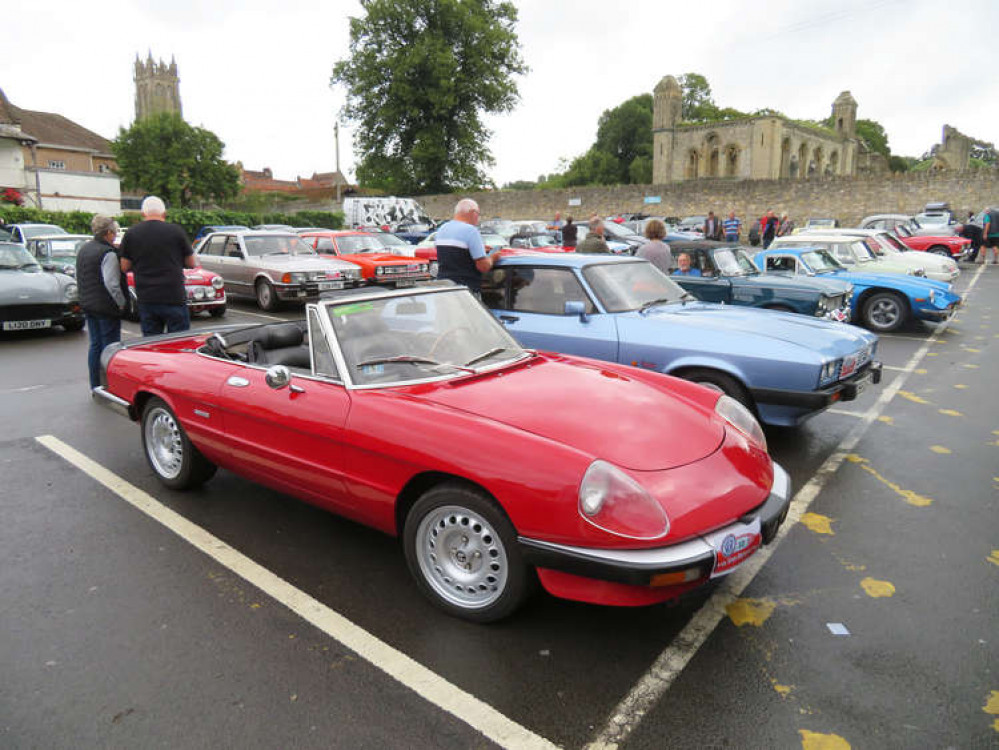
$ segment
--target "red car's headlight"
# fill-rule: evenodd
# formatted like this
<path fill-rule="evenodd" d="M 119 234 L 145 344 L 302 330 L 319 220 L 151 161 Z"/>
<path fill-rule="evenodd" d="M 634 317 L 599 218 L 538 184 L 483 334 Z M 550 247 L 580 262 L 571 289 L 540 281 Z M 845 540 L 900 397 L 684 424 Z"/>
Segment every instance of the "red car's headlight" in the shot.
<path fill-rule="evenodd" d="M 663 508 L 634 480 L 615 466 L 603 460 L 596 460 L 588 468 L 579 487 L 578 498 L 578 509 L 584 519 L 595 526 L 616 535 L 634 539 L 655 539 L 663 536 L 669 532 L 669 520 Z"/>
<path fill-rule="evenodd" d="M 715 409 L 716 413 L 741 432 L 765 451 L 767 450 L 767 441 L 762 429 L 754 416 L 742 403 L 727 395 L 722 395 L 716 404 Z"/>
<path fill-rule="evenodd" d="M 211 283 L 212 287 L 216 289 L 216 290 L 224 288 L 224 279 L 220 276 L 217 275 L 212 278 Z"/>

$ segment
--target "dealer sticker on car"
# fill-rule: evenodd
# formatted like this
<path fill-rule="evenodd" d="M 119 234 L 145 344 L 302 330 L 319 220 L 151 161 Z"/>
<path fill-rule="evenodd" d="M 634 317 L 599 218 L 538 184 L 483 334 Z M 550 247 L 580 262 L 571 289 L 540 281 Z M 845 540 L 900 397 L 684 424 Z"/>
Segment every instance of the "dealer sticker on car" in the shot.
<path fill-rule="evenodd" d="M 715 553 L 715 562 L 711 577 L 715 578 L 730 573 L 753 554 L 760 546 L 762 541 L 760 519 L 755 517 L 752 522 L 745 524 L 735 524 L 703 537 L 711 546 Z"/>

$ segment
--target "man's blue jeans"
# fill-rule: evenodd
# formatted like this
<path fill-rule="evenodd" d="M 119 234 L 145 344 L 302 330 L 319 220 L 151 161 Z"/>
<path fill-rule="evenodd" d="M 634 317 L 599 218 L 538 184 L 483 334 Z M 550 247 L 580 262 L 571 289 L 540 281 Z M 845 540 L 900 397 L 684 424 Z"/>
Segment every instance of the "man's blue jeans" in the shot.
<path fill-rule="evenodd" d="M 85 314 L 86 326 L 89 337 L 88 363 L 90 384 L 91 389 L 100 385 L 100 359 L 102 351 L 108 344 L 120 342 L 121 323 L 120 319 L 116 318 Z"/>
<path fill-rule="evenodd" d="M 138 306 L 139 310 L 141 332 L 143 336 L 151 336 L 166 332 L 170 333 L 188 330 L 190 326 L 190 319 L 187 305 L 145 304 L 140 301 Z"/>

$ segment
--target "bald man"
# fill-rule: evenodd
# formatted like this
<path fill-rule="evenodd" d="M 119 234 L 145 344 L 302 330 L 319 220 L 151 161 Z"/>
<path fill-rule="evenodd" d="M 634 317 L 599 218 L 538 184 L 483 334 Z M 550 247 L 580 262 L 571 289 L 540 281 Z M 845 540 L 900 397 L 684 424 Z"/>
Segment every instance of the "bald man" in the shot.
<path fill-rule="evenodd" d="M 487 255 L 477 226 L 480 214 L 478 204 L 472 199 L 463 199 L 455 206 L 453 219 L 440 227 L 436 234 L 435 245 L 437 250 L 438 278 L 451 280 L 467 287 L 476 297 L 480 297 L 482 276 L 492 268 L 499 255 L 499 250 Z"/>

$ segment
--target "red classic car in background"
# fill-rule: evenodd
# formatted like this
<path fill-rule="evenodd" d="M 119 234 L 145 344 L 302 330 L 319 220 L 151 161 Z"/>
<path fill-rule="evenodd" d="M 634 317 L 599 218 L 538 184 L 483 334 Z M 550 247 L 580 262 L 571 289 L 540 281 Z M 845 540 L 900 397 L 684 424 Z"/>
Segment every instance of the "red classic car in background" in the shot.
<path fill-rule="evenodd" d="M 418 280 L 426 280 L 430 278 L 429 264 L 424 260 L 416 258 L 397 255 L 386 251 L 385 245 L 380 238 L 370 233 L 355 231 L 300 232 L 301 238 L 323 256 L 336 258 L 353 263 L 360 267 L 364 281 L 369 284 L 391 285 L 396 287 L 411 286 Z"/>
<path fill-rule="evenodd" d="M 899 225 L 894 228 L 894 232 L 901 242 L 913 250 L 931 252 L 958 260 L 966 256 L 971 249 L 971 240 L 955 235 L 943 235 L 937 236 L 917 235 L 905 225 Z"/>
<path fill-rule="evenodd" d="M 200 267 L 184 269 L 186 297 L 189 313 L 193 315 L 207 310 L 213 318 L 225 316 L 227 303 L 223 279 L 220 275 Z M 125 316 L 128 320 L 137 321 L 139 317 L 133 272 L 128 272 L 127 277 L 129 292 Z"/>
<path fill-rule="evenodd" d="M 539 583 L 554 596 L 605 605 L 638 606 L 669 600 L 732 571 L 775 536 L 791 501 L 789 477 L 767 454 L 765 437 L 751 413 L 731 397 L 690 382 L 640 369 L 523 349 L 468 291 L 446 281 L 404 291 L 370 287 L 341 292 L 306 306 L 306 321 L 230 326 L 139 339 L 109 346 L 102 355 L 101 402 L 140 422 L 146 463 L 164 485 L 178 490 L 198 486 L 212 477 L 217 465 L 402 539 L 407 564 L 421 591 L 445 612 L 473 621 L 489 622 L 511 614 Z"/>

